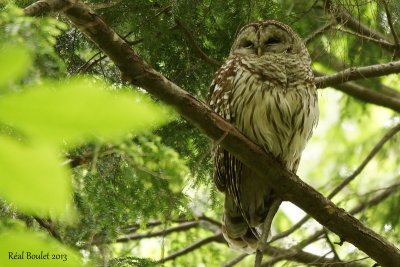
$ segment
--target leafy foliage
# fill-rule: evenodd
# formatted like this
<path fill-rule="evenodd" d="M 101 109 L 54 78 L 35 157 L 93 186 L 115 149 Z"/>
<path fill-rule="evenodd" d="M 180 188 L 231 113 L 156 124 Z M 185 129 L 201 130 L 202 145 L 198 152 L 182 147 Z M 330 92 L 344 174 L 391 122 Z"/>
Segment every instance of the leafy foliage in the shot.
<path fill-rule="evenodd" d="M 0 99 L 0 118 L 1 126 L 0 144 L 2 148 L 0 155 L 1 197 L 19 212 L 66 222 L 72 222 L 76 216 L 71 196 L 72 191 L 71 172 L 62 162 L 61 148 L 66 149 L 74 145 L 90 141 L 111 140 L 126 135 L 127 131 L 134 133 L 143 132 L 163 123 L 172 118 L 170 112 L 149 100 L 142 94 L 124 91 L 112 92 L 102 81 L 86 78 L 62 80 L 58 82 L 42 82 L 38 85 L 17 87 L 19 92 L 11 92 L 8 83 L 14 81 L 25 73 L 31 58 L 27 49 L 9 44 L 2 46 L 2 60 L 0 68 L 5 72 L 1 78 L 4 95 Z M 30 266 L 83 266 L 78 254 L 48 237 L 44 238 L 22 228 L 12 227 L 1 231 L 0 251 L 5 255 L 16 251 L 20 252 L 20 260 L 10 262 L 4 257 L 0 260 L 1 265 L 23 266 L 28 264 L 22 260 L 28 260 Z M 170 166 L 175 168 L 165 175 L 183 174 L 186 172 L 184 165 L 180 165 L 179 158 L 175 152 L 162 147 L 157 154 L 159 139 L 155 139 L 156 143 L 146 142 L 141 138 L 144 144 L 135 148 L 132 144 L 128 149 L 121 144 L 120 149 L 134 152 L 133 162 L 139 165 L 144 165 L 150 172 L 158 170 L 158 166 Z M 153 181 L 150 177 L 136 188 L 129 182 L 134 175 L 129 168 L 121 168 L 118 177 L 108 177 L 110 169 L 105 168 L 108 162 L 100 166 L 108 179 L 117 178 L 124 182 L 124 186 L 135 190 L 147 188 Z M 172 196 L 166 183 L 156 183 L 159 190 L 152 188 L 157 194 L 158 198 L 163 195 Z M 168 158 L 156 163 L 150 159 L 145 161 L 139 155 L 139 149 L 150 153 L 157 159 L 163 156 Z M 92 180 L 102 181 L 104 177 L 93 174 Z M 31 254 L 42 257 L 43 251 L 46 255 L 39 259 L 28 258 Z M 58 262 L 54 262 L 51 257 L 53 254 L 61 257 Z M 36 219 L 42 225 L 42 219 Z M 1 208 L 7 212 L 8 207 Z M 106 105 L 110 110 L 103 109 Z M 105 204 L 101 208 L 108 208 Z M 136 176 L 136 181 L 141 181 Z M 89 186 L 84 188 L 90 190 Z"/>

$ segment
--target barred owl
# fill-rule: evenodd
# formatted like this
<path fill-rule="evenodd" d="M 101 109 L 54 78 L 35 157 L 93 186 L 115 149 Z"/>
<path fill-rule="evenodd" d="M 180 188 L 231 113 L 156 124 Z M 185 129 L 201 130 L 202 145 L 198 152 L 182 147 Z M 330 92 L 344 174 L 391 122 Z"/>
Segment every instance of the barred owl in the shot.
<path fill-rule="evenodd" d="M 298 35 L 288 26 L 277 21 L 270 20 L 262 22 L 248 24 L 240 30 L 231 48 L 229 57 L 225 63 L 216 73 L 210 87 L 209 104 L 214 111 L 238 128 L 245 135 L 254 142 L 274 155 L 289 171 L 296 172 L 302 152 L 318 120 L 319 114 L 316 89 L 314 82 L 314 77 L 310 67 L 311 62 L 308 52 Z M 217 144 L 216 143 L 213 151 L 214 169 L 213 178 L 217 188 L 225 194 L 224 211 L 222 231 L 230 246 L 251 253 L 257 248 L 261 225 L 265 219 L 273 200 L 277 197 L 272 188 L 256 176 L 254 172 Z"/>

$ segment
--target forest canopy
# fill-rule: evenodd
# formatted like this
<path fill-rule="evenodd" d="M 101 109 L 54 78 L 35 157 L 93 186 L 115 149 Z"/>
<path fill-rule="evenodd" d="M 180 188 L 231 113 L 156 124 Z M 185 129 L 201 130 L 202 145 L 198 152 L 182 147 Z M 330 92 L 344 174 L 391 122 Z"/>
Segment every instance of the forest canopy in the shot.
<path fill-rule="evenodd" d="M 277 192 L 281 193 L 285 200 L 273 221 L 270 240 L 265 248 L 262 266 L 393 266 L 400 261 L 400 166 L 399 162 L 400 100 L 400 2 L 387 0 L 369 1 L 285 1 L 231 1 L 211 0 L 181 1 L 129 0 L 95 1 L 46 0 L 38 1 L 16 0 L 0 2 L 0 266 L 253 266 L 255 257 L 229 248 L 221 233 L 223 196 L 212 183 L 212 138 L 252 167 L 259 174 L 275 174 Z M 320 113 L 319 123 L 302 156 L 297 176 L 279 168 L 279 162 L 259 149 L 207 108 L 205 104 L 214 73 L 225 61 L 238 30 L 246 23 L 274 19 L 287 24 L 300 35 L 310 54 L 318 92 Z M 27 259 L 27 253 L 41 255 L 41 259 Z M 25 258 L 17 261 L 20 251 L 25 251 Z M 55 259 L 45 259 L 47 251 Z"/>

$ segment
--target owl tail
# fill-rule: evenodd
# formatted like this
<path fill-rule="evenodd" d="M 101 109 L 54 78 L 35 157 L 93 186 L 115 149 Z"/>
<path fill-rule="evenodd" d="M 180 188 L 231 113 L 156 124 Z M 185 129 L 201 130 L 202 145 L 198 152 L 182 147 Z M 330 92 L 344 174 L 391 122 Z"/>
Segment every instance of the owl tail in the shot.
<path fill-rule="evenodd" d="M 256 227 L 252 227 L 248 222 L 242 215 L 240 211 L 236 206 L 232 198 L 227 195 L 225 199 L 225 208 L 222 226 L 222 232 L 225 239 L 228 242 L 229 246 L 237 250 L 245 252 L 249 254 L 255 252 L 260 234 L 258 232 Z"/>
<path fill-rule="evenodd" d="M 261 234 L 262 225 L 276 196 L 272 189 L 267 185 L 263 184 L 261 180 L 255 179 L 256 176 L 248 169 L 244 167 L 242 174 L 242 180 L 240 184 L 240 198 L 241 209 L 234 200 L 234 197 L 229 193 L 225 193 L 224 214 L 222 228 L 222 232 L 229 245 L 233 248 L 248 253 L 252 253 L 256 251 Z"/>

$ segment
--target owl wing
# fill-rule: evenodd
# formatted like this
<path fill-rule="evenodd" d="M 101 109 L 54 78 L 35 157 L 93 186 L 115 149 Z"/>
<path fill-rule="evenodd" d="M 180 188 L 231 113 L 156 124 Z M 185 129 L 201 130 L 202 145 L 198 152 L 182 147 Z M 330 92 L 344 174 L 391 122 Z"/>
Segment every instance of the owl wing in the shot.
<path fill-rule="evenodd" d="M 210 88 L 208 102 L 211 108 L 228 122 L 233 123 L 233 119 L 230 104 L 231 96 L 235 74 L 236 62 L 234 58 L 226 62 L 216 73 Z M 230 184 L 236 184 L 229 181 L 237 180 L 242 168 L 242 163 L 227 151 L 220 146 L 217 140 L 214 145 L 213 154 L 214 166 L 213 179 L 219 191 L 225 192 Z"/>

